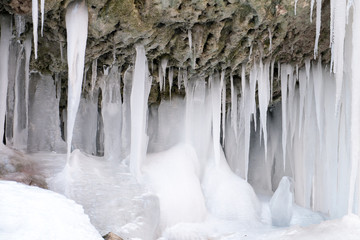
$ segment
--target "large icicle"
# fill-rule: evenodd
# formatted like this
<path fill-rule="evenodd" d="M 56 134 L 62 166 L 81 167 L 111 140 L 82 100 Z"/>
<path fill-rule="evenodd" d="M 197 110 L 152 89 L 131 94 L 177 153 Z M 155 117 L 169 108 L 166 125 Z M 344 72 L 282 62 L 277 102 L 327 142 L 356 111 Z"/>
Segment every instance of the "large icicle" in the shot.
<path fill-rule="evenodd" d="M 147 58 L 146 60 L 145 50 L 143 46 L 136 46 L 136 58 L 134 71 L 133 76 L 133 83 L 132 87 L 130 103 L 131 109 L 131 138 L 130 161 L 130 171 L 137 179 L 139 182 L 141 179 L 141 166 L 142 162 L 145 158 L 147 149 L 148 137 L 146 134 L 147 108 L 148 109 L 147 105 L 149 93 L 148 89 L 150 84 L 147 83 L 148 79 Z"/>
<path fill-rule="evenodd" d="M 258 98 L 259 102 L 260 118 L 260 122 L 262 127 L 262 131 L 264 135 L 265 158 L 266 161 L 267 151 L 267 112 L 269 103 L 270 95 L 269 73 L 269 63 L 267 63 L 263 64 L 261 60 L 259 65 L 260 69 L 260 75 L 258 75 Z"/>
<path fill-rule="evenodd" d="M 7 92 L 8 84 L 8 76 L 9 48 L 11 36 L 11 22 L 10 18 L 5 16 L 1 16 L 1 27 L 0 50 L 1 55 L 0 60 L 0 136 L 1 140 L 0 142 L 0 146 L 3 145 L 3 141 L 2 141 L 4 134 L 5 115 L 6 111 Z"/>
<path fill-rule="evenodd" d="M 288 75 L 292 73 L 292 69 L 290 65 L 282 65 L 281 68 L 281 85 L 282 105 L 282 139 L 283 159 L 283 166 L 285 170 L 286 159 L 286 155 L 287 127 L 287 107 L 288 87 Z"/>
<path fill-rule="evenodd" d="M 85 55 L 88 27 L 88 11 L 84 0 L 81 2 L 73 2 L 68 5 L 66 12 L 67 45 L 68 74 L 68 97 L 67 120 L 67 148 L 68 160 L 70 156 L 72 137 L 76 116 L 80 101 L 82 81 L 83 79 Z"/>
<path fill-rule="evenodd" d="M 43 34 L 44 18 L 45 4 L 45 0 L 41 0 L 41 35 L 43 38 Z"/>
<path fill-rule="evenodd" d="M 38 40 L 38 0 L 32 0 L 32 13 L 33 31 L 34 49 L 35 55 L 35 59 L 37 59 Z"/>

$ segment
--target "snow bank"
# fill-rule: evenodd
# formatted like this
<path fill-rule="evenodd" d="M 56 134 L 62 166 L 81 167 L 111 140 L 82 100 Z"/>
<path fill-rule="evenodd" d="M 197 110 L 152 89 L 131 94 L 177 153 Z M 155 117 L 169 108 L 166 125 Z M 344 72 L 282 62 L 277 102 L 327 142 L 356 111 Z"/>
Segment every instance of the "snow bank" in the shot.
<path fill-rule="evenodd" d="M 9 181 L 0 181 L 0 239 L 9 239 L 13 240 L 22 239 L 33 240 L 31 239 L 42 240 L 65 240 L 72 239 L 97 240 L 103 239 L 91 224 L 88 216 L 84 214 L 83 208 L 81 206 L 59 194 L 46 190 Z"/>

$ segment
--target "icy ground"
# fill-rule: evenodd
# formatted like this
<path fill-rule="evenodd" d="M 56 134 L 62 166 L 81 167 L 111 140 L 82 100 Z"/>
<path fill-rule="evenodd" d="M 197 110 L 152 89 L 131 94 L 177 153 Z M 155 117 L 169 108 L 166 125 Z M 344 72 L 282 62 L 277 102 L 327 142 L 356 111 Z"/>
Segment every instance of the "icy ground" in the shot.
<path fill-rule="evenodd" d="M 68 179 L 61 182 L 59 177 L 55 180 L 54 176 L 59 176 L 66 161 L 66 155 L 51 153 L 23 154 L 6 149 L 1 152 L 1 168 L 11 170 L 14 164 L 20 163 L 14 157 L 21 158 L 29 164 L 36 165 L 37 173 L 46 177 L 51 190 L 62 191 L 66 188 L 70 198 L 81 204 L 98 232 L 91 226 L 81 207 L 70 200 L 54 192 L 7 181 L 0 181 L 0 239 L 34 239 L 57 239 L 101 239 L 100 236 L 110 231 L 114 232 L 126 239 L 190 239 L 357 239 L 360 234 L 360 220 L 358 216 L 348 215 L 341 219 L 327 221 L 319 214 L 295 205 L 292 205 L 290 227 L 286 228 L 274 227 L 271 223 L 270 196 L 258 196 L 259 203 L 250 201 L 257 201 L 256 196 L 246 196 L 246 190 L 242 189 L 243 195 L 231 189 L 235 186 L 246 188 L 241 179 L 230 175 L 225 167 L 215 168 L 209 167 L 203 177 L 203 181 L 193 189 L 180 189 L 175 198 L 180 197 L 181 201 L 171 199 L 171 193 L 175 193 L 177 186 L 187 186 L 179 183 L 184 172 L 189 178 L 185 181 L 197 181 L 196 171 L 189 171 L 196 156 L 183 164 L 160 164 L 163 160 L 173 156 L 173 162 L 181 163 L 185 155 L 191 156 L 192 147 L 180 145 L 163 153 L 149 155 L 149 159 L 157 159 L 145 168 L 149 178 L 154 178 L 146 187 L 139 185 L 131 175 L 126 164 L 115 166 L 101 158 L 85 155 L 78 151 L 73 152 L 71 158 L 71 170 L 67 173 Z M 173 217 L 179 215 L 173 209 L 181 211 L 189 220 L 182 223 Z M 159 196 L 161 206 L 168 206 L 167 215 L 159 217 Z M 192 206 L 193 202 L 185 202 L 190 198 L 198 198 L 198 209 L 185 209 Z M 161 176 L 168 179 L 168 183 L 156 189 L 156 182 L 164 181 Z M 257 208 L 261 212 L 258 220 L 253 214 L 250 208 Z M 201 205 L 202 193 L 205 197 L 205 206 Z M 156 229 L 158 220 L 163 229 Z M 197 219 L 191 219 L 194 214 L 201 217 Z M 149 170 L 155 166 L 155 173 Z M 159 173 L 169 171 L 164 176 Z M 174 178 L 170 177 L 171 172 L 175 174 Z M 150 190 L 158 195 L 150 194 Z M 207 174 L 213 177 L 208 179 Z M 200 194 L 197 188 L 201 188 Z M 148 234 L 154 234 L 152 238 Z"/>

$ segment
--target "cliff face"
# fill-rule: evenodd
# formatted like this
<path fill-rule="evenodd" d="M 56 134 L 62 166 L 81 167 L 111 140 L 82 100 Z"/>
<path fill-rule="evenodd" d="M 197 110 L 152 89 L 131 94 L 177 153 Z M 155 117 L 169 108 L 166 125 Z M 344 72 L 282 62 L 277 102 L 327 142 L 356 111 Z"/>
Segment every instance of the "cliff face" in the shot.
<path fill-rule="evenodd" d="M 109 66 L 116 62 L 124 70 L 133 63 L 134 55 L 134 45 L 143 44 L 146 50 L 150 68 L 156 80 L 158 66 L 163 58 L 168 58 L 168 66 L 188 68 L 190 77 L 196 75 L 207 75 L 215 70 L 227 69 L 227 73 L 232 72 L 236 79 L 242 63 L 247 63 L 247 67 L 251 66 L 253 62 L 261 57 L 265 60 L 274 60 L 302 65 L 305 58 L 313 58 L 316 27 L 316 6 L 314 6 L 312 22 L 310 22 L 310 0 L 297 0 L 295 16 L 295 0 L 109 0 L 105 1 L 87 0 L 89 15 L 89 31 L 86 55 L 86 67 L 91 73 L 91 63 L 94 59 L 98 59 L 98 71 L 105 65 Z M 31 58 L 31 67 L 35 70 L 54 73 L 59 72 L 66 76 L 67 67 L 66 62 L 66 44 L 65 9 L 71 0 L 45 0 L 45 16 L 44 37 L 39 36 L 38 59 Z M 27 23 L 26 30 L 22 36 L 32 33 L 31 14 L 31 0 L 0 0 L 1 6 L 0 11 L 23 15 Z M 330 58 L 329 43 L 329 23 L 330 7 L 329 0 L 323 0 L 322 7 L 322 23 L 319 48 L 323 61 L 328 62 Z M 192 41 L 192 51 L 189 47 L 189 37 Z M 62 61 L 60 48 L 64 48 Z M 177 74 L 175 69 L 174 73 L 175 79 Z M 39 10 L 39 24 L 41 23 Z"/>

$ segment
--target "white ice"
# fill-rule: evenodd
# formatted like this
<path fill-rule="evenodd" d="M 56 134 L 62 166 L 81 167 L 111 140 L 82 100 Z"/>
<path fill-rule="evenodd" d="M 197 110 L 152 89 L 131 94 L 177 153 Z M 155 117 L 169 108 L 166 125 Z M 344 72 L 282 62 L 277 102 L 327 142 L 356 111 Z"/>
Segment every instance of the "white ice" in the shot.
<path fill-rule="evenodd" d="M 88 24 L 88 10 L 85 2 L 73 2 L 66 8 L 66 18 L 67 40 L 67 49 L 68 71 L 68 86 L 67 131 L 67 151 L 69 156 L 71 150 L 72 136 L 77 112 L 80 101 L 81 88 L 83 77 L 86 45 Z"/>

